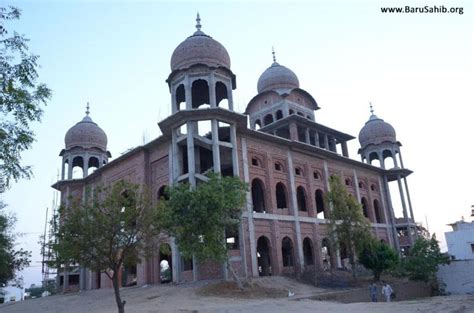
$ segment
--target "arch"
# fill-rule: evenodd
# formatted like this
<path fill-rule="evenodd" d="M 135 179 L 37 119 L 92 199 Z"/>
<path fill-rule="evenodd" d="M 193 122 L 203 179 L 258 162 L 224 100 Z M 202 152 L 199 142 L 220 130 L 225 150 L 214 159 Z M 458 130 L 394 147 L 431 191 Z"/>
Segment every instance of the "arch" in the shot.
<path fill-rule="evenodd" d="M 345 178 L 345 185 L 348 186 L 352 186 L 352 180 L 349 178 Z"/>
<path fill-rule="evenodd" d="M 384 223 L 384 220 L 380 205 L 378 200 L 376 198 L 373 202 L 374 207 L 374 211 L 375 217 L 377 223 Z"/>
<path fill-rule="evenodd" d="M 295 175 L 298 176 L 304 176 L 304 174 L 303 170 L 299 167 L 295 167 Z"/>
<path fill-rule="evenodd" d="M 306 116 L 307 119 L 312 120 L 312 117 L 309 115 Z"/>
<path fill-rule="evenodd" d="M 365 218 L 369 219 L 369 208 L 367 200 L 365 197 L 362 197 L 361 199 L 362 209 L 364 217 L 367 217 Z"/>
<path fill-rule="evenodd" d="M 313 249 L 313 245 L 312 240 L 308 237 L 306 237 L 303 241 L 303 246 L 304 264 L 305 266 L 312 265 L 314 264 Z"/>
<path fill-rule="evenodd" d="M 294 252 L 292 240 L 288 237 L 286 235 L 282 240 L 282 249 L 281 247 L 282 253 L 283 267 L 292 267 L 294 264 Z"/>
<path fill-rule="evenodd" d="M 161 199 L 168 200 L 169 200 L 169 196 L 166 189 L 167 187 L 167 185 L 163 185 L 158 189 L 157 196 L 157 200 L 160 201 Z"/>
<path fill-rule="evenodd" d="M 175 94 L 175 100 L 176 110 L 179 111 L 185 109 L 186 109 L 185 104 L 185 89 L 184 84 L 180 84 L 177 88 Z M 182 102 L 185 105 L 181 106 Z"/>
<path fill-rule="evenodd" d="M 90 157 L 88 161 L 88 175 L 93 173 L 96 169 L 100 167 L 100 162 L 98 158 L 96 157 Z"/>
<path fill-rule="evenodd" d="M 165 243 L 166 244 L 161 244 L 159 248 L 159 267 L 160 279 L 160 283 L 168 283 L 172 282 L 172 251 L 170 245 Z"/>
<path fill-rule="evenodd" d="M 254 129 L 257 130 L 261 128 L 262 126 L 260 119 L 257 119 L 254 123 Z"/>
<path fill-rule="evenodd" d="M 260 158 L 253 156 L 251 160 L 251 164 L 254 166 L 261 167 L 263 167 L 262 162 L 260 159 Z"/>
<path fill-rule="evenodd" d="M 370 189 L 373 191 L 377 191 L 377 188 L 375 184 L 371 184 Z"/>
<path fill-rule="evenodd" d="M 252 188 L 251 188 L 253 207 L 253 211 L 263 213 L 266 211 L 265 208 L 264 184 L 263 183 L 260 179 L 256 178 L 252 181 Z"/>
<path fill-rule="evenodd" d="M 275 162 L 274 165 L 275 170 L 278 171 L 284 171 L 284 167 L 282 163 L 280 162 Z"/>
<path fill-rule="evenodd" d="M 304 114 L 301 112 L 297 112 L 297 115 L 304 117 Z"/>
<path fill-rule="evenodd" d="M 272 123 L 273 121 L 273 116 L 271 114 L 267 114 L 264 118 L 264 124 L 265 126 Z"/>
<path fill-rule="evenodd" d="M 359 188 L 361 189 L 365 189 L 365 185 L 363 181 L 359 181 L 358 184 Z"/>
<path fill-rule="evenodd" d="M 324 238 L 322 239 L 321 250 L 321 257 L 323 265 L 323 270 L 330 270 L 332 266 L 331 259 L 331 255 L 332 253 L 331 248 L 331 244 L 329 239 L 328 238 Z"/>
<path fill-rule="evenodd" d="M 294 114 L 294 110 L 290 109 L 289 111 L 289 115 L 290 115 Z"/>
<path fill-rule="evenodd" d="M 276 113 L 276 120 L 279 120 L 283 118 L 283 114 L 281 110 L 277 110 Z"/>
<path fill-rule="evenodd" d="M 297 200 L 298 210 L 301 211 L 307 211 L 306 200 L 306 192 L 304 188 L 305 187 L 300 186 L 298 187 L 297 188 Z"/>
<path fill-rule="evenodd" d="M 381 163 L 377 152 L 373 152 L 369 154 L 368 160 L 367 160 L 369 164 L 380 167 L 381 165 Z"/>
<path fill-rule="evenodd" d="M 268 238 L 264 236 L 260 236 L 257 241 L 257 260 L 259 276 L 268 276 L 272 274 L 271 261 L 271 247 L 270 242 Z"/>
<path fill-rule="evenodd" d="M 321 189 L 317 189 L 315 193 L 316 206 L 317 216 L 319 218 L 325 218 L 324 196 L 323 192 Z"/>
<path fill-rule="evenodd" d="M 280 209 L 288 208 L 287 201 L 287 193 L 285 185 L 282 183 L 280 182 L 276 184 L 276 196 L 277 208 Z"/>
<path fill-rule="evenodd" d="M 314 179 L 316 180 L 320 180 L 322 176 L 321 175 L 318 171 L 314 171 L 313 174 Z"/>
<path fill-rule="evenodd" d="M 75 179 L 83 178 L 84 172 L 83 174 L 84 164 L 84 160 L 82 156 L 77 156 L 73 158 L 72 165 L 72 178 Z"/>
<path fill-rule="evenodd" d="M 194 109 L 206 104 L 209 106 L 210 105 L 209 94 L 209 86 L 207 81 L 202 79 L 198 79 L 194 81 L 193 81 L 191 90 L 192 100 L 192 108 Z"/>
<path fill-rule="evenodd" d="M 223 83 L 219 81 L 218 81 L 215 86 L 216 106 L 224 108 L 229 109 L 228 101 L 222 102 L 221 104 L 221 101 L 225 99 L 228 100 L 228 93 L 227 86 Z"/>

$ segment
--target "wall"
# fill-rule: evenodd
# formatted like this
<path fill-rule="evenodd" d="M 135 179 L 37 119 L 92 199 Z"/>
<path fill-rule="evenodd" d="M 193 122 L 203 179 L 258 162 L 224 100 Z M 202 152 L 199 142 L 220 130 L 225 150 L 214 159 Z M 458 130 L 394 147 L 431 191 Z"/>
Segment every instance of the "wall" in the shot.
<path fill-rule="evenodd" d="M 454 260 L 448 265 L 444 265 L 439 267 L 437 275 L 439 280 L 440 284 L 445 284 L 445 292 L 452 294 L 465 294 L 467 293 L 474 294 L 474 260 Z"/>

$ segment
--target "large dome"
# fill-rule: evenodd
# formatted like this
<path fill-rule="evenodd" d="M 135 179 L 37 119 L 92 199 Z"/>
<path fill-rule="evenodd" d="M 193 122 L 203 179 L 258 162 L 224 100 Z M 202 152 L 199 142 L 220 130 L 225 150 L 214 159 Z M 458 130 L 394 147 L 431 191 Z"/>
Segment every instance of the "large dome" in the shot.
<path fill-rule="evenodd" d="M 388 142 L 397 143 L 395 130 L 390 124 L 379 118 L 376 115 L 372 114 L 369 119 L 361 130 L 359 134 L 359 141 L 362 148 L 365 148 L 367 145 L 372 144 L 376 145 L 384 142 Z"/>
<path fill-rule="evenodd" d="M 259 94 L 265 91 L 279 89 L 288 89 L 299 88 L 299 81 L 295 73 L 291 70 L 286 67 L 281 65 L 274 61 L 271 66 L 263 72 L 258 81 L 257 88 Z"/>
<path fill-rule="evenodd" d="M 107 151 L 107 137 L 104 131 L 95 123 L 92 120 L 87 114 L 82 120 L 68 130 L 65 136 L 65 141 L 66 149 L 72 148 L 77 146 L 84 148 L 98 148 L 103 151 Z"/>
<path fill-rule="evenodd" d="M 224 46 L 200 30 L 201 27 L 199 15 L 198 14 L 196 28 L 198 29 L 193 35 L 189 37 L 177 46 L 172 55 L 170 63 L 171 69 L 173 71 L 188 68 L 195 64 L 203 64 L 214 67 L 225 67 L 229 69 L 231 64 L 229 55 Z"/>

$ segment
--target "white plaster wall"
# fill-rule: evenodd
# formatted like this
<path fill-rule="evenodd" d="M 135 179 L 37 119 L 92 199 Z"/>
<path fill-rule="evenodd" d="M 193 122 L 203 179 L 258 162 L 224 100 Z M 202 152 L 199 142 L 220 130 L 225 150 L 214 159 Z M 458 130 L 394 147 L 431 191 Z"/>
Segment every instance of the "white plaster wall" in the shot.
<path fill-rule="evenodd" d="M 438 279 L 440 283 L 445 284 L 445 291 L 451 294 L 474 294 L 474 260 L 455 260 L 448 265 L 444 265 L 439 267 L 437 275 Z"/>
<path fill-rule="evenodd" d="M 474 254 L 471 247 L 471 244 L 474 244 L 474 225 L 468 225 L 471 227 L 463 227 L 457 231 L 449 232 L 445 233 L 448 249 L 448 254 L 455 256 L 456 260 L 463 260 L 474 259 Z"/>

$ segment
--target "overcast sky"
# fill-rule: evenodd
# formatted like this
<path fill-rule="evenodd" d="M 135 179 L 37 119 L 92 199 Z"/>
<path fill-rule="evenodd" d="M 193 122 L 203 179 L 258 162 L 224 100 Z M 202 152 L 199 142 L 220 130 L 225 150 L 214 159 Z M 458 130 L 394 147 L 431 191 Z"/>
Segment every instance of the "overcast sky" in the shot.
<path fill-rule="evenodd" d="M 237 89 L 233 92 L 237 112 L 243 112 L 248 102 L 257 92 L 256 87 L 259 76 L 272 63 L 271 46 L 275 47 L 277 61 L 293 70 L 299 78 L 301 88 L 312 94 L 321 108 L 316 113 L 316 120 L 325 125 L 356 136 L 369 117 L 369 100 L 373 103 L 376 114 L 394 126 L 402 146 L 404 165 L 415 172 L 408 179 L 416 219 L 424 224 L 427 219 L 430 231 L 443 241 L 446 224 L 470 216 L 470 207 L 474 202 L 474 155 L 472 114 L 474 82 L 473 7 L 468 1 L 444 1 L 445 6 L 462 7 L 464 14 L 381 14 L 381 6 L 440 5 L 440 1 L 374 1 L 248 2 L 169 3 L 154 1 L 133 2 L 129 1 L 64 1 L 14 2 L 24 12 L 19 22 L 9 23 L 9 28 L 14 29 L 30 38 L 30 50 L 40 56 L 40 77 L 53 91 L 53 97 L 46 108 L 42 123 L 33 125 L 37 140 L 32 149 L 23 154 L 23 164 L 33 165 L 34 179 L 17 182 L 2 198 L 18 216 L 17 230 L 27 234 L 20 240 L 22 245 L 34 252 L 32 266 L 25 275 L 26 285 L 41 281 L 41 273 L 38 237 L 43 231 L 46 207 L 51 207 L 54 192 L 50 186 L 56 179 L 61 163 L 59 153 L 64 146 L 64 136 L 68 129 L 83 118 L 87 100 L 91 106 L 91 117 L 107 133 L 109 149 L 114 159 L 128 149 L 142 144 L 144 134 L 151 140 L 161 135 L 156 123 L 170 114 L 170 94 L 165 80 L 170 72 L 169 60 L 175 47 L 194 32 L 196 11 L 201 13 L 202 30 L 225 46 L 231 58 L 231 68 L 237 77 Z M 359 144 L 356 138 L 349 145 L 351 157 L 360 161 L 357 151 Z"/>

